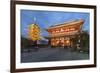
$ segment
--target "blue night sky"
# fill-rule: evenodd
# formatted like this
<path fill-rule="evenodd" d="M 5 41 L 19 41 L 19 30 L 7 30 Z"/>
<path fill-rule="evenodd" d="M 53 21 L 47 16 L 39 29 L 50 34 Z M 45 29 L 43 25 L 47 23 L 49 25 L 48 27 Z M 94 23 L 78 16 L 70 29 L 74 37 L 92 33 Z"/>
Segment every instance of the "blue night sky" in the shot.
<path fill-rule="evenodd" d="M 53 25 L 66 22 L 72 20 L 80 19 L 84 19 L 85 21 L 84 25 L 83 23 L 83 28 L 84 30 L 88 30 L 89 32 L 89 24 L 90 24 L 89 20 L 90 14 L 89 13 L 77 12 L 67 12 L 53 11 L 44 11 L 30 10 L 21 10 L 21 34 L 22 36 L 27 38 L 28 37 L 27 32 L 28 34 L 27 30 L 28 32 L 28 25 L 36 23 L 40 28 L 41 32 L 41 36 L 47 36 L 48 34 L 45 29 L 46 28 L 47 28 Z"/>

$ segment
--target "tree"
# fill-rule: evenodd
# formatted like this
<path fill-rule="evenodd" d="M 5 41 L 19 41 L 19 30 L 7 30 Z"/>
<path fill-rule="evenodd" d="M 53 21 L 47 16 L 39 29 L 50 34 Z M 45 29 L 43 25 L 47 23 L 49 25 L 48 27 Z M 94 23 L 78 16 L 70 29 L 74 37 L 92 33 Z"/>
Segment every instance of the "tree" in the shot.
<path fill-rule="evenodd" d="M 81 41 L 81 47 L 82 47 L 84 51 L 89 51 L 89 33 L 86 31 L 82 31 L 81 38 L 82 43 Z"/>

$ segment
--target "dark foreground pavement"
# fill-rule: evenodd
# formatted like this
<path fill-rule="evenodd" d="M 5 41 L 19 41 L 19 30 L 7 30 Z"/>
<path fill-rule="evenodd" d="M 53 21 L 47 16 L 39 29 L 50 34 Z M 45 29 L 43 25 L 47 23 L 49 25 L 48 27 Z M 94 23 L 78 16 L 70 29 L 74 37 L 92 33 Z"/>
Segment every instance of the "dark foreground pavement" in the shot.
<path fill-rule="evenodd" d="M 40 48 L 37 50 L 36 51 L 32 50 L 28 52 L 22 52 L 21 55 L 21 61 L 22 63 L 29 62 L 41 62 L 54 61 L 62 61 L 75 60 L 84 60 L 89 59 L 89 57 L 88 53 L 83 53 L 75 51 L 71 51 L 69 47 L 69 50 L 68 48 L 64 49 L 65 48 L 52 48 L 48 47 L 50 48 Z"/>

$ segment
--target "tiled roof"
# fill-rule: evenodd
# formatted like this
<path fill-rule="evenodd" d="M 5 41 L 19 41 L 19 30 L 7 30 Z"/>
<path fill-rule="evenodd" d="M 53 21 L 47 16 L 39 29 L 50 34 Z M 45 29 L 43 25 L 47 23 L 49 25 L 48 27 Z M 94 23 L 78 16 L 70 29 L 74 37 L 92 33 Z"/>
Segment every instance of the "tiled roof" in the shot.
<path fill-rule="evenodd" d="M 83 22 L 85 21 L 82 19 L 79 20 L 74 20 L 62 23 L 50 26 L 48 29 L 59 27 L 63 26 L 67 25 L 65 26 L 72 25 Z"/>

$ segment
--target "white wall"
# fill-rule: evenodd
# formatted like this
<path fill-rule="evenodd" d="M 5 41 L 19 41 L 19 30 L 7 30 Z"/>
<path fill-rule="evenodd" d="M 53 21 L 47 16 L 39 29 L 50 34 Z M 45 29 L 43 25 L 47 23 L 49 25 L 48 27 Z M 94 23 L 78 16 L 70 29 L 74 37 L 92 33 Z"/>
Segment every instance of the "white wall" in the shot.
<path fill-rule="evenodd" d="M 10 73 L 10 0 L 0 0 L 0 73 Z M 90 4 L 95 5 L 97 5 L 97 12 L 98 10 L 97 14 L 98 12 L 97 17 L 97 25 L 98 23 L 97 27 L 98 31 L 97 29 L 98 33 L 98 38 L 97 42 L 98 40 L 97 56 L 98 54 L 97 58 L 98 62 L 97 63 L 97 68 L 87 68 L 77 69 L 73 69 L 57 70 L 47 71 L 43 71 L 33 72 L 36 73 L 57 73 L 55 72 L 59 73 L 63 72 L 61 73 L 99 73 L 100 71 L 100 56 L 99 58 L 100 54 L 100 48 L 99 44 L 100 46 L 99 42 L 100 44 L 100 40 L 99 36 L 100 38 L 100 32 L 99 34 L 100 28 L 100 19 L 99 21 L 100 17 L 100 0 L 32 0 L 34 1 L 53 2 L 60 3 L 64 3 L 79 4 L 85 4 L 92 5 Z M 32 72 L 31 72 L 29 73 L 34 73 Z"/>

